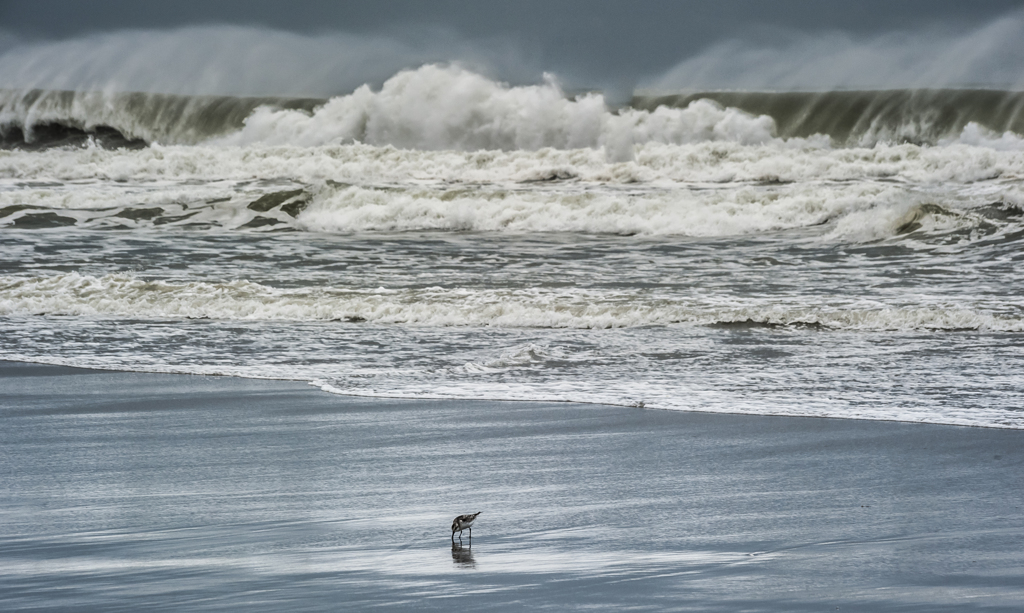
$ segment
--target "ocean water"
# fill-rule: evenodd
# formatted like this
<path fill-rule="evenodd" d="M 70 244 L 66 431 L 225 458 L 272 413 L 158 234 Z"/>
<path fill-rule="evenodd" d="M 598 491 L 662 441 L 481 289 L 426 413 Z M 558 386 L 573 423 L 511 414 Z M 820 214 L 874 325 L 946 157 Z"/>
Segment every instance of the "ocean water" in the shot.
<path fill-rule="evenodd" d="M 910 421 L 1024 429 L 1024 342 L 1024 143 L 1020 95 L 1012 92 L 853 92 L 637 97 L 631 106 L 612 108 L 599 94 L 567 95 L 553 79 L 531 87 L 510 87 L 455 66 L 425 66 L 326 101 L 8 90 L 0 98 L 0 359 L 122 370 L 305 380 L 329 393 L 379 397 L 586 402 L 672 410 Z"/>

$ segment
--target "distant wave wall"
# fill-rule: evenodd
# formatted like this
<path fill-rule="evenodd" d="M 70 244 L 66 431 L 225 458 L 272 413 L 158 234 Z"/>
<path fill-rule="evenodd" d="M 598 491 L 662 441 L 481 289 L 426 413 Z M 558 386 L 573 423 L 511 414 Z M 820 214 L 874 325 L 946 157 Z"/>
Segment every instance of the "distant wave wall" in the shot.
<path fill-rule="evenodd" d="M 194 144 L 242 129 L 246 118 L 258 107 L 287 110 L 299 109 L 309 111 L 327 101 L 319 99 L 260 97 L 195 96 L 143 93 L 52 91 L 32 89 L 28 90 L 0 90 L 0 146 L 5 148 L 42 149 L 59 146 L 80 146 L 91 142 L 107 148 L 140 147 L 153 143 L 176 144 Z"/>
<path fill-rule="evenodd" d="M 551 76 L 542 84 L 513 87 L 456 66 L 427 65 L 395 74 L 378 91 L 364 85 L 349 94 L 328 99 L 181 95 L 95 91 L 0 90 L 0 147 L 26 149 L 95 144 L 106 148 L 205 144 L 225 146 L 291 145 L 303 147 L 354 143 L 422 150 L 519 150 L 603 148 L 612 162 L 633 159 L 634 146 L 654 143 L 674 145 L 707 142 L 759 144 L 780 140 L 809 139 L 817 146 L 872 146 L 879 143 L 939 144 L 954 141 L 1019 148 L 1024 129 L 1024 92 L 985 90 L 915 90 L 806 92 L 709 92 L 662 96 L 636 96 L 629 106 L 613 109 L 599 92 L 569 97 Z"/>
<path fill-rule="evenodd" d="M 914 89 L 910 90 L 801 92 L 704 92 L 663 96 L 635 96 L 632 102 L 633 108 L 653 111 L 660 107 L 685 108 L 697 101 L 711 101 L 752 114 L 770 116 L 775 124 L 776 136 L 783 138 L 803 138 L 818 134 L 828 135 L 836 145 L 872 145 L 878 142 L 929 144 L 957 137 L 972 123 L 997 133 L 1024 134 L 1024 92 L 1012 91 L 956 89 Z"/>

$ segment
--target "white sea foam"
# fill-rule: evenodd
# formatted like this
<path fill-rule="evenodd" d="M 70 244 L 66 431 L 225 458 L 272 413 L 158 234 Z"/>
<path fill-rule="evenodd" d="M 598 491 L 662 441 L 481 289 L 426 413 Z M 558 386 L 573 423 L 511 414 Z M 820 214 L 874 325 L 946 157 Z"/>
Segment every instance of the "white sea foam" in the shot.
<path fill-rule="evenodd" d="M 678 183 L 793 182 L 822 180 L 841 181 L 882 179 L 915 183 L 966 183 L 997 178 L 1014 179 L 1024 176 L 1024 152 L 956 144 L 939 147 L 907 145 L 878 145 L 870 148 L 824 149 L 807 144 L 771 142 L 745 146 L 730 142 L 704 142 L 676 145 L 651 142 L 636 146 L 632 162 L 608 162 L 602 150 L 589 149 L 517 151 L 422 151 L 356 144 L 315 147 L 278 146 L 234 147 L 153 147 L 138 151 L 90 149 L 36 152 L 0 151 L 0 177 L 21 180 L 105 181 L 134 182 L 179 180 L 190 181 L 286 179 L 307 184 L 328 179 L 361 185 L 392 182 L 501 183 L 573 178 L 588 183 L 633 184 L 668 182 Z"/>
<path fill-rule="evenodd" d="M 1001 180 L 961 185 L 916 185 L 890 180 L 845 181 L 819 180 L 790 183 L 735 182 L 718 184 L 656 182 L 632 184 L 577 180 L 534 183 L 511 182 L 483 184 L 409 180 L 402 183 L 352 184 L 319 179 L 308 183 L 235 179 L 223 181 L 140 181 L 137 176 L 132 182 L 0 180 L 0 226 L 25 223 L 35 215 L 59 215 L 82 227 L 152 227 L 158 225 L 236 229 L 256 224 L 261 229 L 289 229 L 313 232 L 405 231 L 566 232 L 660 236 L 678 235 L 699 237 L 738 236 L 805 228 L 832 242 L 870 242 L 916 229 L 929 234 L 979 227 L 989 223 L 1016 228 L 1015 217 L 992 223 L 972 210 L 999 202 L 1007 206 L 1024 203 L 1024 193 L 1018 182 Z M 255 203 L 264 195 L 278 199 L 269 208 Z"/>
<path fill-rule="evenodd" d="M 335 98 L 313 113 L 261 107 L 246 120 L 244 129 L 215 141 L 219 144 L 249 145 L 254 144 L 313 146 L 353 142 L 425 150 L 536 150 L 544 148 L 571 149 L 603 147 L 612 161 L 630 160 L 634 144 L 657 142 L 677 144 L 710 141 L 725 141 L 751 145 L 773 140 L 774 122 L 767 116 L 755 117 L 735 109 L 724 108 L 707 100 L 698 100 L 685 109 L 658 108 L 654 113 L 630 109 L 617 114 L 610 112 L 601 94 L 588 94 L 569 101 L 553 77 L 548 76 L 544 85 L 511 87 L 455 66 L 427 65 L 415 70 L 401 72 L 386 81 L 378 93 L 363 85 L 352 94 Z"/>
<path fill-rule="evenodd" d="M 948 145 L 957 143 L 1003 151 L 1019 151 L 1024 150 L 1024 137 L 1009 131 L 997 133 L 982 126 L 975 122 L 970 122 L 964 128 L 959 136 L 955 139 L 945 139 L 940 141 L 939 145 Z"/>
<path fill-rule="evenodd" d="M 753 187 L 735 189 L 640 191 L 625 192 L 609 190 L 433 189 L 382 190 L 351 186 L 323 191 L 297 220 L 307 230 L 338 232 L 358 230 L 380 230 L 399 231 L 427 229 L 526 232 L 560 232 L 708 236 L 739 235 L 775 230 L 813 226 L 858 208 L 871 206 L 872 199 L 889 188 L 869 186 L 784 190 L 765 199 L 763 191 Z"/>
<path fill-rule="evenodd" d="M 592 149 L 520 151 L 419 151 L 361 145 L 313 147 L 153 147 L 142 151 L 54 150 L 38 153 L 0 152 L 0 206 L 22 205 L 61 210 L 172 205 L 200 212 L 196 220 L 235 227 L 253 216 L 245 206 L 270 190 L 304 188 L 310 196 L 309 206 L 292 226 L 313 231 L 452 229 L 531 231 L 567 231 L 715 236 L 799 227 L 837 220 L 860 211 L 879 211 L 872 225 L 883 228 L 874 233 L 840 231 L 838 235 L 886 236 L 899 227 L 886 211 L 901 213 L 909 206 L 931 201 L 950 210 L 994 202 L 1023 204 L 1024 152 L 958 145 L 923 147 L 907 145 L 835 150 L 765 144 L 752 146 L 706 142 L 686 145 L 649 144 L 637 146 L 633 162 L 608 163 L 601 151 Z M 556 178 L 550 186 L 530 182 Z"/>
<path fill-rule="evenodd" d="M 660 325 L 756 324 L 774 326 L 815 326 L 843 330 L 959 330 L 1024 331 L 1024 318 L 993 314 L 983 303 L 971 304 L 862 305 L 857 303 L 788 304 L 784 302 L 751 300 L 732 303 L 659 295 L 638 290 L 532 289 L 448 289 L 439 287 L 385 291 L 377 289 L 322 287 L 302 289 L 280 289 L 244 280 L 221 283 L 148 281 L 129 274 L 94 276 L 74 273 L 34 278 L 0 277 L 0 314 L 7 316 L 37 315 L 110 316 L 133 318 L 195 318 L 249 321 L 312 321 L 333 320 L 440 327 L 457 326 L 528 328 L 615 328 Z"/>

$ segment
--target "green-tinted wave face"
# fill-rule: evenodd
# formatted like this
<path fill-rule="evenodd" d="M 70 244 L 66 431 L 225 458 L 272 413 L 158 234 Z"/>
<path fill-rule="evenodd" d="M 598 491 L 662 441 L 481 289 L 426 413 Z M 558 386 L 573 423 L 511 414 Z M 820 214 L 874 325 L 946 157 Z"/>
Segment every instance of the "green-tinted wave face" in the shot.
<path fill-rule="evenodd" d="M 947 89 L 807 92 L 710 92 L 634 97 L 630 106 L 612 109 L 599 92 L 570 96 L 553 79 L 538 85 L 513 87 L 454 66 L 427 65 L 396 74 L 375 91 L 367 85 L 332 99 L 179 95 L 93 91 L 0 90 L 0 147 L 30 149 L 93 144 L 108 148 L 136 148 L 155 143 L 163 145 L 279 145 L 304 147 L 358 143 L 411 150 L 512 151 L 603 149 L 611 161 L 629 161 L 644 144 L 684 145 L 715 141 L 745 145 L 813 138 L 813 146 L 854 147 L 898 143 L 932 145 L 950 141 L 990 141 L 1004 137 L 1016 149 L 1024 132 L 1024 91 Z"/>
<path fill-rule="evenodd" d="M 81 145 L 91 142 L 107 148 L 137 147 L 156 142 L 164 144 L 193 144 L 238 130 L 253 110 L 261 106 L 283 109 L 311 111 L 324 100 L 267 97 L 191 96 L 165 94 L 56 91 L 34 90 L 0 90 L 0 148 L 41 149 L 56 146 Z"/>
<path fill-rule="evenodd" d="M 752 92 L 730 91 L 692 93 L 663 96 L 636 96 L 631 103 L 636 109 L 653 110 L 660 106 L 683 108 L 698 100 L 711 100 L 725 107 L 736 108 L 754 115 L 767 115 L 775 121 L 778 136 L 783 138 L 806 137 L 818 134 L 828 135 L 838 145 L 868 145 L 878 142 L 907 142 L 919 144 L 932 144 L 944 138 L 955 138 L 972 122 L 999 133 L 1010 132 L 1024 135 L 1024 92 L 992 90 L 946 89 L 908 89 L 903 90 L 803 92 Z"/>

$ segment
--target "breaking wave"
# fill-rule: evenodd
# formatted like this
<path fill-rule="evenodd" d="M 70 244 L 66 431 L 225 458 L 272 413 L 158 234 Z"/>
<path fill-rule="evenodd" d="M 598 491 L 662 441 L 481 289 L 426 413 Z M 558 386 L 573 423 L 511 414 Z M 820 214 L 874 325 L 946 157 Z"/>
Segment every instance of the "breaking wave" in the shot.
<path fill-rule="evenodd" d="M 18 178 L 0 179 L 0 227 L 34 230 L 70 227 L 100 229 L 163 229 L 318 233 L 452 231 L 519 233 L 537 232 L 696 237 L 750 236 L 800 229 L 831 242 L 861 243 L 903 236 L 927 236 L 942 241 L 1013 239 L 1024 223 L 1024 191 L 1016 179 L 1024 165 L 1020 153 L 986 152 L 969 148 L 920 149 L 909 145 L 851 153 L 842 150 L 821 152 L 702 144 L 684 148 L 651 145 L 640 149 L 634 163 L 606 164 L 598 151 L 549 152 L 421 152 L 357 145 L 308 149 L 259 150 L 204 148 L 154 148 L 128 153 L 97 150 L 59 150 L 0 158 L 0 174 Z"/>
<path fill-rule="evenodd" d="M 662 108 L 649 112 L 625 108 L 613 114 L 601 94 L 588 94 L 569 100 L 552 76 L 537 86 L 509 87 L 458 67 L 429 65 L 413 71 L 402 71 L 387 81 L 378 93 L 363 85 L 351 95 L 334 98 L 312 114 L 262 108 L 249 117 L 243 129 L 219 141 L 226 144 L 292 144 L 307 146 L 352 142 L 430 150 L 536 150 L 544 148 L 571 149 L 604 147 L 612 159 L 630 159 L 634 143 L 658 142 L 678 144 L 719 140 L 747 144 L 766 142 L 772 138 L 772 121 L 703 100 L 681 109 Z"/>
<path fill-rule="evenodd" d="M 698 101 L 713 101 L 724 107 L 739 109 L 753 115 L 770 117 L 774 121 L 776 135 L 783 138 L 803 138 L 818 134 L 828 135 L 834 144 L 848 146 L 870 146 L 882 142 L 933 144 L 962 138 L 973 144 L 983 144 L 983 139 L 972 135 L 986 132 L 997 137 L 991 141 L 1005 138 L 1004 145 L 1020 148 L 1020 135 L 1024 133 L 1024 92 L 1014 91 L 951 89 L 916 89 L 910 90 L 799 92 L 716 92 L 663 96 L 637 96 L 632 105 L 638 109 L 653 110 L 666 107 L 685 108 Z"/>
<path fill-rule="evenodd" d="M 316 99 L 213 96 L 191 96 L 147 93 L 124 93 L 101 91 L 49 91 L 34 89 L 26 91 L 0 90 L 0 146 L 7 148 L 34 149 L 95 144 L 111 149 L 139 147 L 154 143 L 193 144 L 240 129 L 249 115 L 256 109 L 262 107 L 282 109 L 312 109 L 326 101 Z"/>
<path fill-rule="evenodd" d="M 139 147 L 147 144 L 182 145 L 316 146 L 358 143 L 407 149 L 478 151 L 483 150 L 602 149 L 609 161 L 632 160 L 635 148 L 650 144 L 677 145 L 716 142 L 746 145 L 790 141 L 817 146 L 872 146 L 879 143 L 943 144 L 950 141 L 1004 149 L 1022 149 L 1024 93 L 982 90 L 911 90 L 809 93 L 763 93 L 715 92 L 655 97 L 635 97 L 631 106 L 613 109 L 599 92 L 569 97 L 550 75 L 543 84 L 511 87 L 455 65 L 425 65 L 417 69 L 400 71 L 375 90 L 365 84 L 351 93 L 329 99 L 202 96 L 94 91 L 7 90 L 0 92 L 0 147 L 27 149 L 90 145 L 112 148 Z"/>

